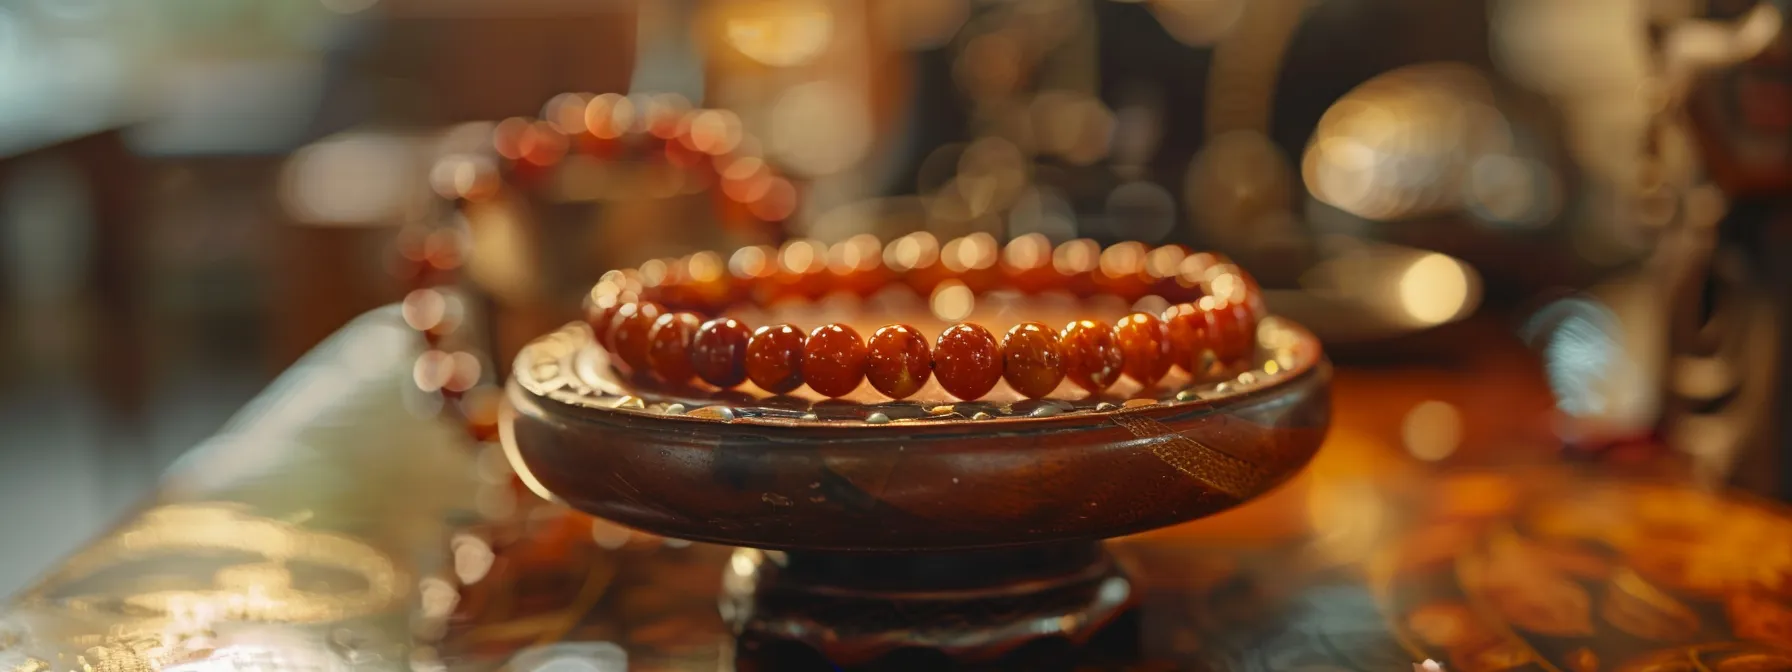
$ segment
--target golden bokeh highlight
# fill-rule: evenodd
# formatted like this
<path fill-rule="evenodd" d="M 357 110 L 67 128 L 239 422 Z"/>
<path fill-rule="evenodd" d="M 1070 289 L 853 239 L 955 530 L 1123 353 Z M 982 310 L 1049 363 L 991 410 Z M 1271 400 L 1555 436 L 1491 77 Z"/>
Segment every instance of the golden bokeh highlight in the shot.
<path fill-rule="evenodd" d="M 761 64 L 777 67 L 790 67 L 810 62 L 826 50 L 834 35 L 834 18 L 827 3 L 820 0 L 738 0 L 724 5 L 723 34 L 725 41 L 738 52 Z"/>
<path fill-rule="evenodd" d="M 1429 253 L 1421 256 L 1402 273 L 1398 282 L 1397 293 L 1401 307 L 1412 321 L 1422 326 L 1442 324 L 1461 316 L 1475 301 L 1476 282 L 1464 264 L 1443 254 Z"/>
<path fill-rule="evenodd" d="M 976 298 L 974 292 L 962 282 L 951 280 L 942 283 L 934 289 L 929 301 L 929 308 L 934 316 L 940 320 L 948 322 L 955 322 L 963 320 L 970 316 L 976 306 Z"/>

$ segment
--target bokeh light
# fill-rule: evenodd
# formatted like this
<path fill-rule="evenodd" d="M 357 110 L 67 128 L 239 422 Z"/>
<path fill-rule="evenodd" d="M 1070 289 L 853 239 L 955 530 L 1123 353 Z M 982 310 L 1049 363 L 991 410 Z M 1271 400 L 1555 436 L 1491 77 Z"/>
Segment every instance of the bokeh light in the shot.
<path fill-rule="evenodd" d="M 940 252 L 940 247 L 936 237 L 926 232 L 917 232 L 902 237 L 885 247 L 884 255 L 886 265 L 893 270 L 902 272 L 929 267 L 937 262 Z"/>
<path fill-rule="evenodd" d="M 1430 253 L 1421 256 L 1402 273 L 1398 282 L 1398 297 L 1404 312 L 1417 324 L 1427 326 L 1445 323 L 1462 315 L 1475 301 L 1476 281 L 1467 267 L 1460 262 L 1445 255 Z"/>
<path fill-rule="evenodd" d="M 932 293 L 929 303 L 929 307 L 934 316 L 942 321 L 953 322 L 963 320 L 969 316 L 975 308 L 976 298 L 972 290 L 960 281 L 952 280 L 940 284 Z"/>
<path fill-rule="evenodd" d="M 1074 165 L 1088 165 L 1108 156 L 1115 128 L 1115 116 L 1101 100 L 1085 94 L 1065 91 L 1047 91 L 1036 97 L 1030 108 L 1035 139 L 1041 152 L 1056 155 Z"/>
<path fill-rule="evenodd" d="M 1423 461 L 1437 461 L 1447 458 L 1457 450 L 1463 439 L 1463 429 L 1461 415 L 1455 406 L 1443 401 L 1429 400 L 1415 405 L 1404 417 L 1401 428 L 1401 437 L 1408 453 Z"/>
<path fill-rule="evenodd" d="M 396 224 L 405 209 L 425 195 L 420 184 L 414 183 L 419 158 L 411 145 L 399 137 L 377 134 L 350 134 L 331 137 L 299 150 L 285 165 L 281 173 L 279 195 L 286 212 L 299 222 L 317 225 L 373 225 Z"/>
<path fill-rule="evenodd" d="M 1359 217 L 1385 221 L 1422 216 L 1460 208 L 1472 165 L 1483 156 L 1508 154 L 1515 150 L 1510 124 L 1496 107 L 1491 85 L 1479 70 L 1460 63 L 1433 63 L 1405 67 L 1381 75 L 1355 88 L 1325 112 L 1302 158 L 1302 177 L 1310 193 L 1322 202 Z"/>
<path fill-rule="evenodd" d="M 762 64 L 779 67 L 795 66 L 811 61 L 828 47 L 834 32 L 834 18 L 827 4 L 820 0 L 742 0 L 724 4 L 723 32 L 727 43 L 740 53 Z"/>
<path fill-rule="evenodd" d="M 794 171 L 810 175 L 826 175 L 843 171 L 863 159 L 871 147 L 873 138 L 869 113 L 861 96 L 842 85 L 827 81 L 818 81 L 791 87 L 781 95 L 771 109 L 770 131 L 767 140 L 770 154 Z"/>

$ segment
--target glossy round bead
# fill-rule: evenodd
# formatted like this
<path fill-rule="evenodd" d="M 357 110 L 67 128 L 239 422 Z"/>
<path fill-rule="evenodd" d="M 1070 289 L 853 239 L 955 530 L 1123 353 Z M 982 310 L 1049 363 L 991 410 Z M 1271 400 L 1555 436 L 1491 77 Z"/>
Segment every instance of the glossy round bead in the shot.
<path fill-rule="evenodd" d="M 934 369 L 941 385 L 947 392 L 962 400 L 975 400 L 988 393 L 1002 377 L 1003 365 L 1000 349 L 994 336 L 981 326 L 960 322 L 945 329 L 937 340 L 934 357 Z"/>
<path fill-rule="evenodd" d="M 899 324 L 885 326 L 877 330 L 868 341 L 869 355 L 865 375 L 876 390 L 893 399 L 904 399 L 916 393 L 931 378 L 933 365 L 931 350 L 924 336 L 914 327 Z"/>
<path fill-rule="evenodd" d="M 711 320 L 700 325 L 691 342 L 690 351 L 690 364 L 697 376 L 708 383 L 722 389 L 733 388 L 746 380 L 746 352 L 751 333 L 745 325 L 734 319 L 725 317 Z"/>
<path fill-rule="evenodd" d="M 1170 344 L 1166 326 L 1158 317 L 1142 312 L 1129 315 L 1121 320 L 1115 327 L 1115 333 L 1123 358 L 1123 371 L 1142 386 L 1151 387 L 1166 374 L 1172 363 Z"/>
<path fill-rule="evenodd" d="M 1254 350 L 1256 321 L 1248 304 L 1211 301 L 1204 299 L 1202 303 L 1206 317 L 1214 354 L 1221 363 L 1230 366 L 1249 358 Z"/>
<path fill-rule="evenodd" d="M 758 328 L 749 339 L 746 350 L 745 369 L 748 377 L 754 384 L 767 391 L 776 394 L 784 394 L 799 388 L 804 382 L 802 368 L 805 338 L 804 334 L 794 326 L 786 324 Z"/>
<path fill-rule="evenodd" d="M 851 393 L 864 379 L 868 354 L 866 346 L 855 330 L 840 324 L 830 324 L 813 329 L 805 343 L 802 364 L 802 376 L 812 390 L 829 397 L 841 397 Z"/>
<path fill-rule="evenodd" d="M 1015 391 L 1029 398 L 1042 398 L 1053 392 L 1065 377 L 1061 347 L 1057 335 L 1046 325 L 1036 322 L 1025 322 L 1016 325 L 1008 331 L 1003 340 L 1003 377 Z"/>
<path fill-rule="evenodd" d="M 678 312 L 661 315 L 656 320 L 649 334 L 648 358 L 653 373 L 666 382 L 677 384 L 688 383 L 695 375 L 690 356 L 690 346 L 701 323 L 699 316 L 688 312 Z"/>
<path fill-rule="evenodd" d="M 1064 359 L 1065 375 L 1082 388 L 1092 393 L 1101 393 L 1120 378 L 1124 359 L 1113 331 L 1106 323 L 1092 320 L 1081 320 L 1068 324 L 1059 336 L 1060 346 Z"/>
<path fill-rule="evenodd" d="M 1183 303 L 1170 307 L 1164 314 L 1163 319 L 1166 324 L 1175 363 L 1192 376 L 1200 377 L 1206 374 L 1215 345 L 1208 311 L 1201 308 L 1199 303 Z"/>
<path fill-rule="evenodd" d="M 613 317 L 610 337 L 612 349 L 627 372 L 647 372 L 651 365 L 648 358 L 649 334 L 655 321 L 667 311 L 661 305 L 651 302 L 632 302 L 623 305 Z"/>

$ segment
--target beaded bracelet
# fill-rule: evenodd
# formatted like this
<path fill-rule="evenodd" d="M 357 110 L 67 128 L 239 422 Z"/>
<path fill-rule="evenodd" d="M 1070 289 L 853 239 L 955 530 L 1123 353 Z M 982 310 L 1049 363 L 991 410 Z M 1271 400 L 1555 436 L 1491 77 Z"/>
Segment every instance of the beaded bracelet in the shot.
<path fill-rule="evenodd" d="M 772 394 L 787 394 L 805 385 L 827 397 L 845 397 L 867 379 L 878 392 L 895 400 L 910 397 L 936 375 L 942 388 L 960 400 L 979 400 L 1003 379 L 1020 395 L 1035 399 L 1051 394 L 1065 378 L 1091 393 L 1102 393 L 1123 375 L 1151 388 L 1176 365 L 1198 380 L 1225 374 L 1254 354 L 1256 326 L 1265 313 L 1259 288 L 1247 273 L 1220 255 L 1171 246 L 1153 248 L 1126 242 L 1101 250 L 1092 240 L 1071 241 L 1055 248 L 1038 234 L 1016 238 L 997 256 L 994 238 L 981 233 L 939 245 L 931 235 L 918 232 L 881 246 L 873 237 L 859 237 L 828 248 L 809 241 L 794 241 L 779 249 L 753 246 L 736 251 L 725 263 L 714 252 L 650 261 L 636 269 L 607 272 L 586 299 L 585 320 L 620 371 L 681 386 L 697 379 L 724 390 L 749 382 Z M 742 301 L 768 305 L 787 298 L 813 298 L 842 289 L 866 295 L 890 283 L 902 283 L 926 294 L 951 283 L 973 290 L 1007 289 L 1033 293 L 1060 289 L 1079 296 L 1109 295 L 1135 302 L 1153 295 L 1172 305 L 1160 314 L 1133 311 L 1113 325 L 1085 318 L 1055 329 L 1034 320 L 1016 324 L 1000 340 L 978 323 L 960 322 L 946 327 L 932 344 L 916 327 L 895 323 L 876 329 L 867 341 L 852 327 L 834 322 L 806 331 L 788 323 L 751 327 L 720 312 Z"/>

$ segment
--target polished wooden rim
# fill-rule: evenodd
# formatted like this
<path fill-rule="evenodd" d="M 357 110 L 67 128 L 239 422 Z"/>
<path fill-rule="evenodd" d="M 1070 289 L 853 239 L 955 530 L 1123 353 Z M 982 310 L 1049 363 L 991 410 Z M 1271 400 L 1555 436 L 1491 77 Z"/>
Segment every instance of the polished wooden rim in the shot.
<path fill-rule="evenodd" d="M 663 536 L 768 549 L 886 552 L 954 551 L 1113 537 L 1204 517 L 1256 498 L 1296 474 L 1318 449 L 1330 420 L 1329 368 L 1310 332 L 1279 319 L 1265 324 L 1256 371 L 1248 381 L 1163 389 L 1132 399 L 1033 400 L 1010 403 L 856 403 L 786 399 L 694 400 L 640 393 L 611 376 L 582 326 L 570 327 L 526 347 L 510 385 L 500 433 L 514 467 L 535 492 L 604 518 Z"/>

